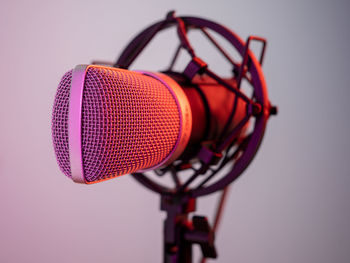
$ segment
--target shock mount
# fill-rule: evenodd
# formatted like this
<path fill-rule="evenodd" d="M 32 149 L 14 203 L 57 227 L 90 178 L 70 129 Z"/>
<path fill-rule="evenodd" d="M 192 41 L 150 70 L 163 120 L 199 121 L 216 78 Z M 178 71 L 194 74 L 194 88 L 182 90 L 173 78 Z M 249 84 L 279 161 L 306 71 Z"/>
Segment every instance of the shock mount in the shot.
<path fill-rule="evenodd" d="M 220 139 L 202 146 L 195 156 L 177 161 L 161 169 L 154 171 L 160 178 L 166 174 L 170 175 L 174 183 L 175 187 L 169 187 L 162 184 L 143 173 L 134 173 L 133 177 L 140 183 L 161 196 L 161 210 L 166 212 L 167 216 L 164 222 L 164 263 L 192 263 L 192 244 L 199 244 L 203 255 L 201 262 L 205 262 L 205 258 L 217 258 L 217 253 L 214 243 L 215 233 L 222 211 L 229 184 L 238 178 L 253 158 L 262 140 L 269 116 L 277 114 L 277 108 L 271 105 L 268 98 L 267 90 L 261 66 L 263 62 L 266 45 L 266 39 L 252 35 L 245 42 L 229 29 L 209 20 L 193 17 L 177 17 L 172 10 L 167 15 L 165 19 L 150 26 L 137 35 L 123 51 L 113 67 L 128 69 L 138 56 L 150 42 L 158 32 L 175 26 L 180 43 L 166 72 L 172 72 L 175 63 L 181 50 L 185 50 L 190 55 L 191 59 L 181 74 L 190 81 L 198 74 L 208 76 L 235 94 L 235 101 L 223 132 Z M 188 31 L 199 30 L 225 58 L 232 67 L 232 77 L 234 81 L 229 83 L 213 71 L 203 59 L 198 57 L 188 38 Z M 219 190 L 223 190 L 218 206 L 214 224 L 211 228 L 206 217 L 194 215 L 190 220 L 189 213 L 194 212 L 196 207 L 196 198 L 207 195 Z M 235 61 L 213 36 L 210 30 L 220 35 L 234 47 L 242 57 L 241 62 Z M 228 128 L 234 117 L 238 99 L 245 101 L 247 106 L 246 115 L 229 133 Z M 262 48 L 259 60 L 257 60 L 249 47 L 252 41 L 262 42 Z M 253 122 L 254 127 L 242 140 L 236 141 L 237 135 L 249 121 Z M 244 78 L 254 90 L 250 97 L 241 90 L 241 83 Z M 184 171 L 192 171 L 192 175 L 182 183 L 178 174 Z M 212 178 L 225 168 L 229 168 L 220 179 L 213 182 Z"/>

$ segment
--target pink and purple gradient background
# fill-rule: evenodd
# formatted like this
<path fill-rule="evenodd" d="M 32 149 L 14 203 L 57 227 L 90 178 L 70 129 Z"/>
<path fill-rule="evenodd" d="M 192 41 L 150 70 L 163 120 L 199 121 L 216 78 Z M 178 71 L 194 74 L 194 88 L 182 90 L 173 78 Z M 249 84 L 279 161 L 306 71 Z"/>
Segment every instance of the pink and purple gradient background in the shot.
<path fill-rule="evenodd" d="M 216 240 L 220 257 L 217 262 L 293 262 L 345 263 L 350 261 L 350 149 L 349 100 L 350 96 L 349 51 L 350 31 L 349 4 L 344 1 L 168 1 L 2 1 L 0 11 L 0 62 L 1 82 L 0 109 L 0 262 L 8 263 L 17 262 L 161 262 L 161 223 L 165 215 L 159 212 L 159 197 L 143 188 L 128 176 L 89 186 L 74 184 L 59 171 L 53 152 L 50 127 L 52 105 L 58 82 L 63 73 L 77 64 L 89 63 L 93 59 L 114 60 L 126 43 L 145 26 L 164 17 L 168 10 L 176 9 L 178 13 L 206 17 L 229 27 L 245 39 L 250 34 L 265 36 L 269 42 L 263 67 L 272 101 L 280 106 L 280 115 L 270 121 L 263 144 L 252 164 L 231 189 L 227 206 Z M 217 195 L 199 199 L 199 213 L 211 216 Z M 144 63 L 137 66 L 147 70 L 159 54 L 144 57 Z M 168 46 L 158 47 L 166 51 Z"/>

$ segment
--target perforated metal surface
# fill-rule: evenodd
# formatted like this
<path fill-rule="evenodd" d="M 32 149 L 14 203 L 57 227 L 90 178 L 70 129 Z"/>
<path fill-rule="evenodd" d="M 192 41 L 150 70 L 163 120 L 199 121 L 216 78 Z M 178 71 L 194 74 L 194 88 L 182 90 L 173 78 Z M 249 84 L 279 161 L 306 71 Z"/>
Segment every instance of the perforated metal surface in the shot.
<path fill-rule="evenodd" d="M 180 124 L 180 116 L 178 107 L 175 100 L 169 90 L 160 82 L 150 77 L 137 73 L 123 70 L 94 67 L 89 67 L 86 75 L 83 96 L 82 119 L 82 154 L 84 174 L 87 181 L 92 182 L 121 175 L 154 166 L 166 158 L 173 149 L 179 136 Z M 68 114 L 69 89 L 71 78 L 71 72 L 67 72 L 60 83 L 55 100 L 52 126 L 56 156 L 61 170 L 70 177 L 68 145 L 68 130 L 67 126 Z"/>
<path fill-rule="evenodd" d="M 71 178 L 70 163 L 69 159 L 68 138 L 68 120 L 69 98 L 70 88 L 72 77 L 72 71 L 68 71 L 62 78 L 59 84 L 56 94 L 54 102 L 52 118 L 52 133 L 55 155 L 60 168 L 63 173 Z"/>

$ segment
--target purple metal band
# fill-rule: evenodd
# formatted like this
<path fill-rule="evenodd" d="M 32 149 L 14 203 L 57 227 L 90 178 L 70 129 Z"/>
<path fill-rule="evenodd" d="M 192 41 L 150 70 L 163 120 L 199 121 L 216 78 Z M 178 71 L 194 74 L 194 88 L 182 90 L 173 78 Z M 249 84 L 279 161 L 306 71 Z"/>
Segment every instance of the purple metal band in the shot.
<path fill-rule="evenodd" d="M 79 183 L 86 183 L 83 170 L 82 152 L 81 143 L 81 126 L 82 100 L 84 84 L 85 76 L 88 66 L 86 65 L 79 65 L 74 68 L 72 74 L 72 78 L 69 101 L 68 128 L 68 133 L 69 151 L 70 161 L 71 175 L 74 182 Z"/>
<path fill-rule="evenodd" d="M 180 121 L 179 134 L 176 142 L 173 148 L 166 158 L 159 163 L 151 167 L 145 168 L 136 172 L 143 172 L 155 169 L 160 167 L 176 159 L 180 155 L 187 144 L 189 139 L 192 126 L 192 116 L 190 107 L 186 96 L 179 85 L 173 80 L 169 77 L 163 74 L 144 71 L 137 71 L 145 75 L 151 77 L 159 81 L 167 88 L 174 98 L 180 113 Z M 161 77 L 167 78 L 170 83 L 169 83 Z M 178 86 L 176 88 L 170 86 L 174 86 Z M 182 103 L 178 100 L 181 99 Z"/>

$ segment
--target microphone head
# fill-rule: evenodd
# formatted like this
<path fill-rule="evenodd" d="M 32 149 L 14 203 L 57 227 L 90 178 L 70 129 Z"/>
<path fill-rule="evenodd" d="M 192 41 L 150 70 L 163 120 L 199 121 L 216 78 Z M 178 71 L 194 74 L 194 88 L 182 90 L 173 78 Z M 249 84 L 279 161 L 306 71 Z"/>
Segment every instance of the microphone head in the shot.
<path fill-rule="evenodd" d="M 160 73 L 136 72 L 121 69 L 90 65 L 80 65 L 66 73 L 60 81 L 54 102 L 52 120 L 52 134 L 55 154 L 61 171 L 76 182 L 81 183 L 94 183 L 130 173 L 154 169 L 174 161 L 184 150 L 191 134 L 192 118 L 191 110 L 186 96 L 179 85 L 169 77 Z"/>

